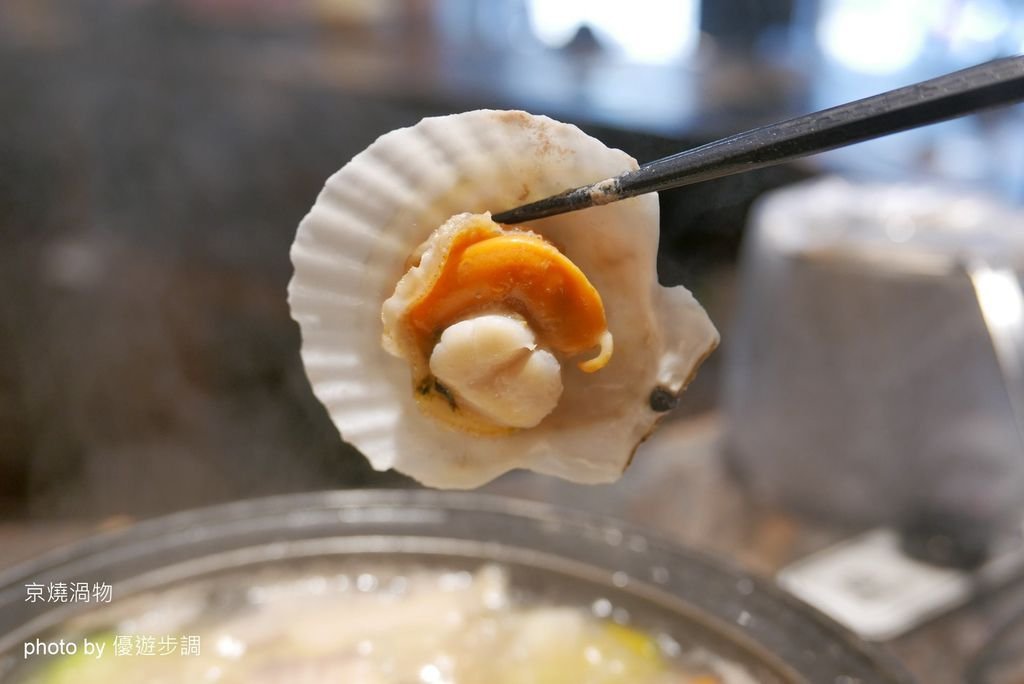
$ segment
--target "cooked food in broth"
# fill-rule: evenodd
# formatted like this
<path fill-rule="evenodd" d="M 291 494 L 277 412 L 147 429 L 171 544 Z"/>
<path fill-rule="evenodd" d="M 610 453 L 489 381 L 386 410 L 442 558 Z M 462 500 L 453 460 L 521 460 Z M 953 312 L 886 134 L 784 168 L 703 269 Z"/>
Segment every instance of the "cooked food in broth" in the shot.
<path fill-rule="evenodd" d="M 291 253 L 296 272 L 289 288 L 290 307 L 303 335 L 302 358 L 314 390 L 344 438 L 360 449 L 377 469 L 395 468 L 433 487 L 475 488 L 512 468 L 526 468 L 582 483 L 615 481 L 666 409 L 670 408 L 719 339 L 703 309 L 683 287 L 661 288 L 655 269 L 659 234 L 658 197 L 650 195 L 515 226 L 496 225 L 489 214 L 636 168 L 636 161 L 566 124 L 520 112 L 478 111 L 437 118 L 385 134 L 333 176 L 299 228 Z"/>
<path fill-rule="evenodd" d="M 190 684 L 206 682 L 225 684 L 292 684 L 334 682 L 357 684 L 540 684 L 568 682 L 583 684 L 748 684 L 753 681 L 742 668 L 701 651 L 686 653 L 666 635 L 654 635 L 574 607 L 526 605 L 512 599 L 503 570 L 490 565 L 474 573 L 425 570 L 398 575 L 372 571 L 342 574 L 315 574 L 253 583 L 240 602 L 221 599 L 208 607 L 209 596 L 199 586 L 138 599 L 109 615 L 97 614 L 68 628 L 106 645 L 103 657 L 83 653 L 53 659 L 33 675 L 17 679 L 16 684 Z M 181 640 L 187 635 L 199 644 L 199 654 L 159 653 L 167 634 Z M 131 634 L 154 639 L 154 653 L 137 652 Z M 116 655 L 115 644 L 128 636 L 130 652 Z"/>

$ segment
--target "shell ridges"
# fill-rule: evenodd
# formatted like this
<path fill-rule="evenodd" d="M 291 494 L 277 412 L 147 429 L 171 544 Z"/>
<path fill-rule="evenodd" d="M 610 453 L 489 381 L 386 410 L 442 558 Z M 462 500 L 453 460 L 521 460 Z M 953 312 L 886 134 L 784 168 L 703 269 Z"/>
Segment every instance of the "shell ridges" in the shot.
<path fill-rule="evenodd" d="M 638 443 L 661 417 L 649 407 L 649 393 L 663 379 L 679 391 L 719 339 L 707 315 L 684 289 L 659 287 L 655 268 L 659 228 L 657 197 L 650 195 L 533 222 L 526 227 L 546 237 L 583 271 L 603 298 L 616 350 L 607 366 L 589 375 L 571 366 L 562 372 L 563 392 L 556 409 L 535 427 L 500 435 L 473 435 L 445 427 L 418 409 L 408 365 L 382 348 L 382 306 L 408 268 L 408 260 L 433 230 L 454 214 L 497 211 L 637 168 L 635 160 L 582 133 L 577 127 L 521 112 L 481 110 L 423 120 L 418 125 L 386 133 L 334 174 L 301 224 L 291 253 L 295 274 L 289 286 L 289 303 L 303 336 L 302 356 L 312 387 L 343 437 L 362 451 L 377 469 L 395 468 L 430 486 L 471 488 L 521 466 L 585 483 L 612 482 L 621 475 Z"/>

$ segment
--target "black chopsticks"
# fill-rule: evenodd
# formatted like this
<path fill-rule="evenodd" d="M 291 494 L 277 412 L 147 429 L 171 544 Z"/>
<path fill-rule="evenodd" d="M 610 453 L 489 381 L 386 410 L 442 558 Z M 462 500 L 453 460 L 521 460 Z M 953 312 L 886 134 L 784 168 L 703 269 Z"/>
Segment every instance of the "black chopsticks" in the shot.
<path fill-rule="evenodd" d="M 1024 100 L 1024 55 L 996 60 L 846 104 L 734 135 L 690 150 L 644 164 L 634 171 L 590 185 L 574 189 L 494 215 L 494 221 L 509 224 L 520 223 L 593 206 L 606 204 L 638 195 L 691 184 L 765 167 L 882 136 L 958 117 L 988 108 Z"/>

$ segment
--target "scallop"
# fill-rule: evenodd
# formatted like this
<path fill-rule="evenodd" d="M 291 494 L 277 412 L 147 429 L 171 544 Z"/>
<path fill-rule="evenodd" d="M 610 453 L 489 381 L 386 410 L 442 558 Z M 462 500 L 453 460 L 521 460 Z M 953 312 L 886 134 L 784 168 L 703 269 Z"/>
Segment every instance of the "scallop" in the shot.
<path fill-rule="evenodd" d="M 657 196 L 648 195 L 515 226 L 498 225 L 489 214 L 637 168 L 636 160 L 588 136 L 574 126 L 524 112 L 483 110 L 423 120 L 415 126 L 386 133 L 331 177 L 299 228 L 291 252 L 295 273 L 289 287 L 289 305 L 302 334 L 301 356 L 312 387 L 344 439 L 356 446 L 377 470 L 396 469 L 431 487 L 474 488 L 512 469 L 523 468 L 584 483 L 614 482 L 718 342 L 718 334 L 704 310 L 684 287 L 661 288 L 655 270 L 659 231 Z"/>

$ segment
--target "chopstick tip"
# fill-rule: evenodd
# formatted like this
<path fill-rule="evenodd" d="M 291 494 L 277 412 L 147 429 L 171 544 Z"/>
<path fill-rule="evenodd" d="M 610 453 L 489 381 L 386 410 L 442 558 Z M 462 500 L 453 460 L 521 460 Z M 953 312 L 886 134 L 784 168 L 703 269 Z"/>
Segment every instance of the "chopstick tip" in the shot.
<path fill-rule="evenodd" d="M 618 178 L 611 178 L 590 185 L 568 190 L 556 195 L 492 215 L 492 219 L 497 223 L 512 224 L 535 220 L 590 207 L 603 205 L 621 199 Z"/>

